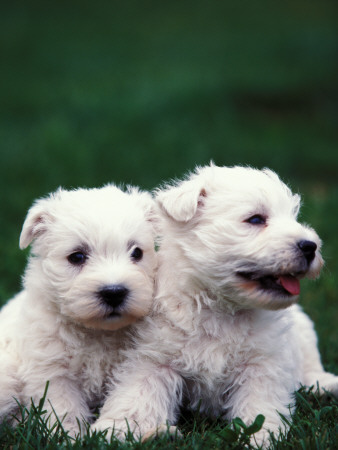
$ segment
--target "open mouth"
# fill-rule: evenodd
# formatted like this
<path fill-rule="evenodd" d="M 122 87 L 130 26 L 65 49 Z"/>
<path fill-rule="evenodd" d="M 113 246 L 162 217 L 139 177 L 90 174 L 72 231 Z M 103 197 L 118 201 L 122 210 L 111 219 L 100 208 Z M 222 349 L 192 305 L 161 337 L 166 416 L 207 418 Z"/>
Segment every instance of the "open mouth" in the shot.
<path fill-rule="evenodd" d="M 110 318 L 121 317 L 121 313 L 114 311 L 110 312 L 110 313 L 106 315 L 106 318 Z"/>
<path fill-rule="evenodd" d="M 257 288 L 266 292 L 267 291 L 281 295 L 288 296 L 294 296 L 299 295 L 300 291 L 300 283 L 299 279 L 295 275 L 289 274 L 285 274 L 277 275 L 267 274 L 263 275 L 253 272 L 238 272 L 237 274 L 244 279 L 253 283 L 257 284 Z"/>

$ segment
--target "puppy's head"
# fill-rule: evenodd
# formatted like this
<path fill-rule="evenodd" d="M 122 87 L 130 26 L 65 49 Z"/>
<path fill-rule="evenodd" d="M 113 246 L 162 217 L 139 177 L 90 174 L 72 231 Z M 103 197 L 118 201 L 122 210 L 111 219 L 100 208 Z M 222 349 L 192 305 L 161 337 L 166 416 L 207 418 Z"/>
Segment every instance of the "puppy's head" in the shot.
<path fill-rule="evenodd" d="M 146 315 L 151 307 L 156 266 L 156 256 L 154 248 L 155 224 L 154 202 L 149 194 L 130 187 L 125 193 L 114 185 L 109 185 L 100 189 L 80 189 L 72 191 L 59 190 L 45 199 L 38 200 L 29 211 L 20 236 L 20 247 L 25 248 L 32 242 L 32 256 L 25 274 L 25 286 L 39 298 L 51 303 L 59 314 L 66 318 L 90 328 L 113 330 L 127 325 Z"/>
<path fill-rule="evenodd" d="M 277 309 L 286 307 L 296 301 L 300 290 L 299 280 L 305 276 L 314 277 L 318 275 L 323 263 L 320 253 L 321 242 L 314 230 L 297 222 L 300 200 L 299 195 L 293 195 L 288 187 L 271 171 L 240 167 L 226 168 L 211 165 L 197 170 L 187 180 L 158 191 L 156 198 L 163 214 L 163 232 L 166 248 L 173 247 L 177 248 L 187 267 L 186 273 L 192 274 L 197 284 L 220 297 L 241 307 Z"/>

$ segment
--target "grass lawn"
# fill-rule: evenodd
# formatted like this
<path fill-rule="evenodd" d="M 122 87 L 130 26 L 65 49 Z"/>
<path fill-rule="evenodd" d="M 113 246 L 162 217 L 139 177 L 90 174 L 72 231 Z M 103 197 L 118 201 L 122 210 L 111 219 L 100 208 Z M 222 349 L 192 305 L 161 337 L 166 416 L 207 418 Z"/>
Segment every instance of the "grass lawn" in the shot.
<path fill-rule="evenodd" d="M 25 214 L 33 200 L 59 187 L 98 186 L 108 182 L 133 183 L 149 190 L 165 180 L 181 176 L 188 170 L 213 160 L 220 165 L 247 164 L 274 169 L 297 191 L 303 194 L 302 219 L 315 227 L 324 242 L 323 252 L 326 264 L 319 281 L 302 283 L 301 304 L 315 322 L 319 337 L 319 346 L 326 369 L 338 373 L 337 298 L 338 210 L 338 61 L 337 4 L 334 0 L 236 1 L 201 1 L 173 0 L 169 2 L 127 0 L 123 2 L 98 0 L 94 3 L 87 0 L 29 1 L 12 0 L 0 4 L 0 201 L 2 207 L 0 217 L 0 305 L 20 289 L 20 279 L 28 253 L 18 250 L 18 239 Z M 319 399 L 314 392 L 302 392 L 298 396 L 298 408 L 290 434 L 274 442 L 273 448 L 337 449 L 338 402 L 330 397 Z M 144 444 L 131 440 L 124 444 L 110 443 L 112 448 L 244 448 L 247 435 L 239 422 L 228 426 L 186 413 L 180 418 L 184 437 L 179 443 L 162 439 Z M 64 435 L 60 426 L 53 435 L 46 427 L 41 416 L 42 403 L 31 410 L 25 423 L 13 430 L 4 425 L 0 429 L 0 448 L 107 448 L 107 444 L 102 436 L 87 437 L 74 443 Z"/>

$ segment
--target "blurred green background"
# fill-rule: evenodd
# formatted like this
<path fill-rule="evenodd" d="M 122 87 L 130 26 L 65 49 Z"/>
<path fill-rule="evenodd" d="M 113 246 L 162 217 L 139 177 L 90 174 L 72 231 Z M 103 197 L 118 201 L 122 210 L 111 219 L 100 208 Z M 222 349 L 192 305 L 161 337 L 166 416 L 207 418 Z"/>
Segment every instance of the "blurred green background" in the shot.
<path fill-rule="evenodd" d="M 0 198 L 1 202 L 0 271 L 0 304 L 18 290 L 27 254 L 18 250 L 18 238 L 26 212 L 33 200 L 59 187 L 98 186 L 111 181 L 136 184 L 149 190 L 168 178 L 180 177 L 188 170 L 213 160 L 219 165 L 247 164 L 275 169 L 304 199 L 302 219 L 312 224 L 324 240 L 324 254 L 327 264 L 319 282 L 305 282 L 301 302 L 317 324 L 325 366 L 333 370 L 338 368 L 337 317 L 337 294 L 338 164 L 338 47 L 337 2 L 333 0 L 236 1 L 136 0 L 113 1 L 31 0 L 27 2 L 12 0 L 0 5 Z"/>

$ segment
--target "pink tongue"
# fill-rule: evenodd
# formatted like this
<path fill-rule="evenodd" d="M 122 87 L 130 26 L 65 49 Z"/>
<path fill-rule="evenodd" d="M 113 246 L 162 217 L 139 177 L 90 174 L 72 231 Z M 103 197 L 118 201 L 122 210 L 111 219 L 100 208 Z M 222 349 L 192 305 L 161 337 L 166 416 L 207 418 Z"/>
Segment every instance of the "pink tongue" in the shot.
<path fill-rule="evenodd" d="M 300 291 L 300 283 L 298 279 L 289 275 L 290 276 L 280 276 L 279 280 L 284 289 L 293 295 L 299 295 Z"/>

